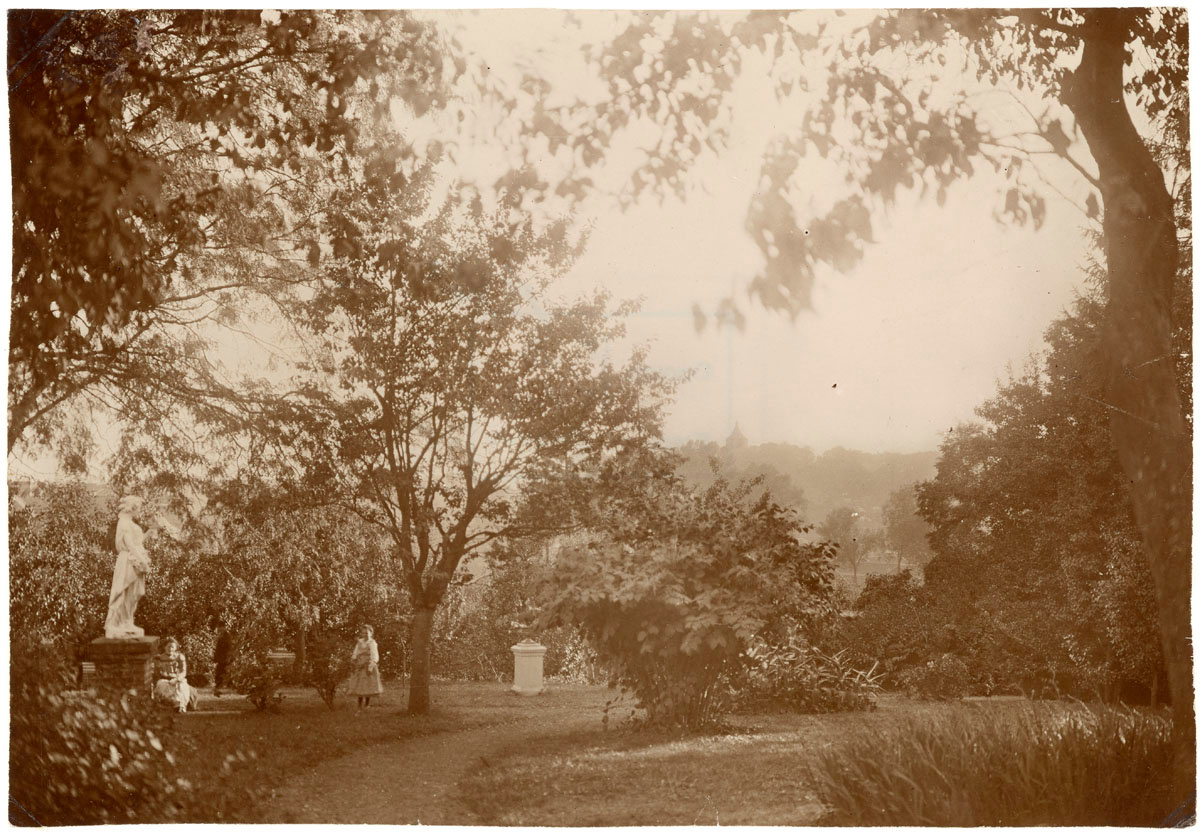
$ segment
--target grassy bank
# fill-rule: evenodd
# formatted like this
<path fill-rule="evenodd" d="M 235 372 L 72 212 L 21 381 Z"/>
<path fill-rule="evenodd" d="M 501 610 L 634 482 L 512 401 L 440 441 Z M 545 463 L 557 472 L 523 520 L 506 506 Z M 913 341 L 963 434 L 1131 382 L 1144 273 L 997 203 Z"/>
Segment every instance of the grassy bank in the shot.
<path fill-rule="evenodd" d="M 1045 824 L 1158 824 L 1162 800 L 1152 788 L 1161 778 L 1163 719 L 1134 712 L 1119 720 L 1114 713 L 1058 703 L 988 702 L 942 705 L 885 696 L 876 712 L 813 716 L 763 716 L 743 718 L 737 731 L 711 736 L 674 737 L 643 730 L 585 733 L 535 747 L 514 748 L 500 761 L 472 770 L 461 789 L 482 823 L 501 825 L 595 826 L 685 824 L 799 825 L 826 824 L 928 825 Z M 914 796 L 920 797 L 921 813 L 910 813 Z"/>

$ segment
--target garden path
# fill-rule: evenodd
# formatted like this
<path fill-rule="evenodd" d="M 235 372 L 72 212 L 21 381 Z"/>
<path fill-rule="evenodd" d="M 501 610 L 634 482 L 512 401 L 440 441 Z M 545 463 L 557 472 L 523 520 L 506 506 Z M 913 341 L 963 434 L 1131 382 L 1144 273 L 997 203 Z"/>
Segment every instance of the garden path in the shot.
<path fill-rule="evenodd" d="M 557 702 L 553 695 L 528 698 L 506 694 L 498 697 L 514 699 L 495 724 L 461 730 L 407 738 L 361 748 L 342 757 L 321 762 L 308 771 L 294 776 L 273 792 L 263 817 L 290 823 L 371 824 L 470 824 L 476 821 L 459 794 L 458 783 L 471 767 L 487 764 L 489 755 L 524 742 L 601 726 L 601 714 L 594 710 L 581 711 L 576 704 Z M 373 709 L 362 715 L 362 720 L 372 720 Z"/>

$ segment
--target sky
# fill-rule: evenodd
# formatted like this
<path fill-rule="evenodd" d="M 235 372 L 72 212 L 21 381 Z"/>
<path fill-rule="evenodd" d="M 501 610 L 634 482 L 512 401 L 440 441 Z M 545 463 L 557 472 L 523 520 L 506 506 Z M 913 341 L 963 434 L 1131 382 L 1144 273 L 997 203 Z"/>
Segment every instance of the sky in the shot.
<path fill-rule="evenodd" d="M 973 417 L 974 408 L 996 392 L 996 384 L 1040 347 L 1044 328 L 1067 309 L 1081 286 L 1087 251 L 1082 231 L 1087 218 L 1065 198 L 1047 190 L 1048 219 L 1041 230 L 1004 227 L 994 220 L 998 183 L 987 176 L 957 184 L 943 207 L 906 197 L 873 219 L 877 241 L 852 271 L 818 270 L 812 310 L 793 320 L 758 307 L 743 294 L 746 283 L 762 266 L 762 257 L 743 229 L 765 143 L 797 115 L 778 108 L 761 79 L 747 78 L 735 90 L 734 128 L 729 151 L 695 173 L 702 185 L 684 201 L 644 202 L 624 212 L 598 199 L 585 206 L 583 219 L 592 225 L 586 252 L 559 284 L 564 296 L 603 287 L 619 298 L 641 297 L 643 310 L 629 326 L 632 340 L 651 343 L 650 363 L 674 376 L 692 368 L 692 377 L 680 387 L 664 427 L 668 442 L 725 439 L 736 423 L 752 443 L 789 442 L 822 450 L 837 446 L 870 451 L 918 451 L 935 449 L 948 429 Z M 493 73 L 514 65 L 548 71 L 560 99 L 583 93 L 590 82 L 579 56 L 579 39 L 608 31 L 611 21 L 600 14 L 577 29 L 565 26 L 555 11 L 438 16 L 443 25 L 460 25 L 457 35 L 468 51 L 485 56 Z M 739 299 L 748 319 L 744 331 L 694 328 L 693 304 L 709 310 L 726 295 Z M 489 167 L 486 137 L 474 157 L 462 153 L 462 172 Z M 811 173 L 813 197 L 819 202 L 831 172 Z M 1083 200 L 1058 170 L 1047 172 L 1077 203 Z M 999 121 L 1011 117 L 998 107 Z"/>
<path fill-rule="evenodd" d="M 752 443 L 789 442 L 822 450 L 838 445 L 868 451 L 918 451 L 935 449 L 944 431 L 973 416 L 973 408 L 995 393 L 997 382 L 1039 348 L 1045 327 L 1067 308 L 1079 288 L 1084 251 L 1075 220 L 1066 210 L 1053 214 L 1041 231 L 1003 228 L 992 219 L 990 196 L 964 187 L 952 193 L 945 208 L 909 205 L 878 225 L 877 243 L 850 274 L 821 271 L 814 290 L 814 309 L 793 321 L 747 302 L 745 330 L 707 328 L 697 334 L 690 308 L 738 290 L 761 258 L 741 229 L 742 205 L 705 200 L 685 207 L 647 208 L 599 222 L 586 253 L 565 280 L 570 287 L 604 286 L 617 297 L 643 297 L 642 311 L 630 324 L 630 338 L 651 344 L 650 361 L 661 371 L 677 376 L 692 368 L 694 376 L 680 387 L 666 424 L 667 441 L 724 440 L 736 422 Z"/>

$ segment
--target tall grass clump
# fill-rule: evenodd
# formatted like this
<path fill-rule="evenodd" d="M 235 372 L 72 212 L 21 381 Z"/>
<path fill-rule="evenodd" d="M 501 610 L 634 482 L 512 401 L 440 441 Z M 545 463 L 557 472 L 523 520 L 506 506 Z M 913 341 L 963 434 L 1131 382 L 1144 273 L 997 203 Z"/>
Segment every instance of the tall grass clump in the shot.
<path fill-rule="evenodd" d="M 1009 708 L 962 704 L 937 715 L 911 718 L 888 732 L 864 729 L 815 755 L 811 768 L 813 788 L 828 811 L 821 822 L 838 825 L 943 826 L 990 826 L 1097 825 L 1154 826 L 1163 824 L 1173 810 L 1170 802 L 1171 766 L 1170 721 L 1161 715 L 1116 708 L 1090 708 L 1079 705 L 1025 705 Z"/>

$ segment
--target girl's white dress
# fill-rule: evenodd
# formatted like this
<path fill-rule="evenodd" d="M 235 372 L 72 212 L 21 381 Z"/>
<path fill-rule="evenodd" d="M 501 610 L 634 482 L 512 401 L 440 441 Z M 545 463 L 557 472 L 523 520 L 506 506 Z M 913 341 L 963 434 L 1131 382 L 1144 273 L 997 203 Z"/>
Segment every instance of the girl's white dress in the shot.
<path fill-rule="evenodd" d="M 376 642 L 372 638 L 357 640 L 351 656 L 351 663 L 352 671 L 347 684 L 347 693 L 356 696 L 374 696 L 382 693 L 382 687 L 378 667 L 379 654 Z"/>

